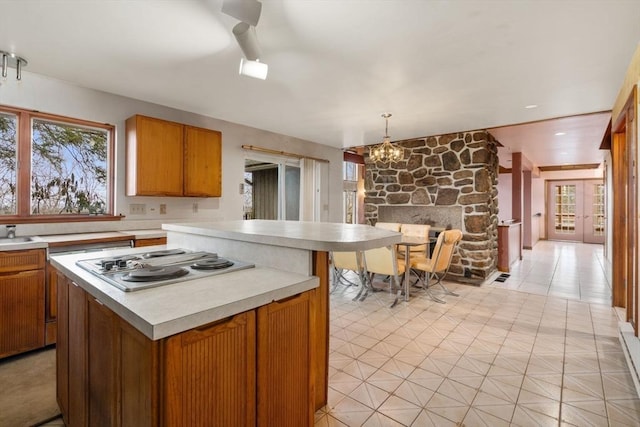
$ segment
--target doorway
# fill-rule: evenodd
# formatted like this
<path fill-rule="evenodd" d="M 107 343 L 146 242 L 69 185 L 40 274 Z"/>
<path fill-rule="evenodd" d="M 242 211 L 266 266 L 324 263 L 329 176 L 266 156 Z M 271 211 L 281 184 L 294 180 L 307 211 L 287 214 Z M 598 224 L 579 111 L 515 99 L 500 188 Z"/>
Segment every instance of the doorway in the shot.
<path fill-rule="evenodd" d="M 578 241 L 576 242 L 603 244 L 605 237 L 605 205 L 604 184 L 602 180 L 574 180 L 570 181 L 547 181 L 547 187 L 548 201 L 547 212 L 549 212 L 547 226 L 549 240 Z"/>

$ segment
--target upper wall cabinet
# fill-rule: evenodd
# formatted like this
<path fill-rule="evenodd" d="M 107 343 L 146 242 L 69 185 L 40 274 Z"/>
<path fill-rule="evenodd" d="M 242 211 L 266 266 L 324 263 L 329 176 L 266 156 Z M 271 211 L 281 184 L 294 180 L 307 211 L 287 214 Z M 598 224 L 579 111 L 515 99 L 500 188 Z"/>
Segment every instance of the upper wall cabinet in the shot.
<path fill-rule="evenodd" d="M 127 147 L 126 170 L 126 195 L 131 196 L 174 196 L 217 197 L 221 196 L 221 132 L 187 126 L 183 124 L 137 115 L 126 120 L 126 143 Z"/>

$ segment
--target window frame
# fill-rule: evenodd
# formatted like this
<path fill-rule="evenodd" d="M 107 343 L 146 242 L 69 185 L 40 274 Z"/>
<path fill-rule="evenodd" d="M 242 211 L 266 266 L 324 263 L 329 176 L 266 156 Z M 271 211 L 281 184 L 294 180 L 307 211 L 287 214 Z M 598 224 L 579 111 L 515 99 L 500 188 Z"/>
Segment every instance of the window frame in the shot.
<path fill-rule="evenodd" d="M 9 223 L 45 223 L 68 222 L 107 221 L 121 220 L 122 215 L 114 215 L 115 183 L 115 126 L 107 123 L 102 123 L 32 110 L 0 105 L 0 112 L 15 115 L 17 120 L 17 169 L 16 173 L 17 205 L 17 211 L 15 215 L 0 215 L 0 222 Z M 40 214 L 36 215 L 31 213 L 31 191 L 32 123 L 33 119 L 37 119 L 69 125 L 107 130 L 107 153 L 107 214 L 68 214 L 52 215 Z"/>

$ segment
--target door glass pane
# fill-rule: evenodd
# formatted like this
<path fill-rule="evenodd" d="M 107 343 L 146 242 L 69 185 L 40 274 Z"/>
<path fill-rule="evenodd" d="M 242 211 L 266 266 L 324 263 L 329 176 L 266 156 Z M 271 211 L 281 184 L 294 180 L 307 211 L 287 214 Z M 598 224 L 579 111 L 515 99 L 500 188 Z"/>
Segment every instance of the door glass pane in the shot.
<path fill-rule="evenodd" d="M 17 161 L 17 117 L 14 115 L 0 113 L 0 215 L 15 215 L 17 211 L 16 185 L 17 181 L 16 169 Z"/>
<path fill-rule="evenodd" d="M 300 167 L 285 165 L 285 220 L 299 220 L 300 212 Z"/>
<path fill-rule="evenodd" d="M 575 234 L 575 220 L 576 198 L 576 185 L 558 185 L 555 188 L 556 193 L 555 197 L 556 201 L 555 212 L 555 232 L 561 234 Z"/>
<path fill-rule="evenodd" d="M 604 213 L 605 209 L 604 202 L 604 184 L 593 184 L 593 204 L 592 208 L 593 224 L 593 236 L 604 236 Z"/>

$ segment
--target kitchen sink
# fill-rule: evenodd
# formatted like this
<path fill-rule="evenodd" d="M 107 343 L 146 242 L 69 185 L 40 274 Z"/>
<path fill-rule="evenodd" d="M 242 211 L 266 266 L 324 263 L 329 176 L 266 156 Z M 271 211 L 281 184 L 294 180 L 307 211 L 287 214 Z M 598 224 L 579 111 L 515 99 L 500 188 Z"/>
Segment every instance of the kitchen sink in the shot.
<path fill-rule="evenodd" d="M 31 242 L 33 238 L 29 237 L 25 236 L 25 237 L 5 238 L 0 238 L 0 245 L 5 244 L 11 244 L 22 243 Z"/>

